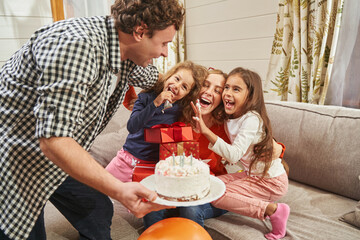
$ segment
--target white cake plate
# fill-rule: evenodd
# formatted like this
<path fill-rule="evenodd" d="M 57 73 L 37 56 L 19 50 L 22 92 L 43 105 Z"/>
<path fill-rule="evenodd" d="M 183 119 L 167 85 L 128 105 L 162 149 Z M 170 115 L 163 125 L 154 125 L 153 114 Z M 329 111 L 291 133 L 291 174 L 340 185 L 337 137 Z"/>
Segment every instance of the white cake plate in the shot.
<path fill-rule="evenodd" d="M 166 200 L 159 197 L 156 198 L 154 202 L 155 203 L 168 206 L 174 206 L 178 207 L 183 206 L 193 206 L 200 205 L 214 201 L 222 196 L 225 192 L 226 187 L 225 186 L 224 182 L 222 181 L 218 178 L 214 176 L 210 175 L 210 190 L 209 194 L 205 197 L 199 200 L 193 201 L 184 202 L 172 201 Z M 150 175 L 142 180 L 140 183 L 149 189 L 155 191 L 155 175 Z"/>

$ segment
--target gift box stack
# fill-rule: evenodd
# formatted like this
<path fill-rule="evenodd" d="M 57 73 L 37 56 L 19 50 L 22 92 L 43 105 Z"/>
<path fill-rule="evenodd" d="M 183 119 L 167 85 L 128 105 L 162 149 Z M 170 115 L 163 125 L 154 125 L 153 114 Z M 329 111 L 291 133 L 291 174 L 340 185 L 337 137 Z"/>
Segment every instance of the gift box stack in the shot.
<path fill-rule="evenodd" d="M 191 155 L 195 158 L 199 159 L 199 143 L 194 141 L 193 140 L 192 128 L 181 122 L 177 122 L 170 125 L 164 124 L 156 125 L 148 129 L 145 129 L 145 141 L 153 143 L 159 143 L 159 160 L 163 160 L 170 156 L 175 155 L 175 156 L 180 155 L 190 156 Z M 154 173 L 154 167 L 150 169 L 143 166 L 135 166 L 133 174 L 133 181 L 140 181 L 144 178 Z"/>

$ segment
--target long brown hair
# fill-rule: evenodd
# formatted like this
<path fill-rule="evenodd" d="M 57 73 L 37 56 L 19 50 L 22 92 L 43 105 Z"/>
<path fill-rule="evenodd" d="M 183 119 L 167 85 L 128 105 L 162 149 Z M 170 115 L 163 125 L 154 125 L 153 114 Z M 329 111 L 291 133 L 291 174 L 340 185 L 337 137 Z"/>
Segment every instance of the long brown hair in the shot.
<path fill-rule="evenodd" d="M 153 92 L 158 96 L 163 90 L 165 81 L 178 72 L 179 70 L 184 69 L 188 70 L 192 72 L 192 76 L 194 80 L 194 84 L 191 89 L 189 93 L 184 97 L 178 101 L 181 108 L 182 114 L 179 120 L 188 123 L 192 122 L 193 111 L 190 102 L 195 102 L 198 97 L 199 93 L 208 74 L 207 69 L 203 66 L 196 64 L 191 61 L 185 61 L 177 64 L 165 73 L 165 75 L 151 88 L 144 91 L 147 92 Z"/>
<path fill-rule="evenodd" d="M 265 167 L 262 176 L 264 177 L 268 171 L 271 165 L 272 156 L 273 150 L 273 141 L 271 125 L 270 120 L 268 117 L 265 105 L 262 87 L 262 83 L 261 78 L 257 73 L 250 70 L 239 67 L 232 70 L 227 76 L 237 75 L 241 77 L 247 86 L 248 90 L 248 95 L 246 100 L 243 106 L 241 115 L 242 115 L 250 111 L 255 111 L 259 114 L 261 119 L 263 123 L 263 134 L 261 142 L 255 144 L 254 149 L 254 161 L 251 162 L 249 170 L 249 173 L 251 173 L 251 168 L 256 165 L 257 162 L 261 161 L 265 161 Z"/>

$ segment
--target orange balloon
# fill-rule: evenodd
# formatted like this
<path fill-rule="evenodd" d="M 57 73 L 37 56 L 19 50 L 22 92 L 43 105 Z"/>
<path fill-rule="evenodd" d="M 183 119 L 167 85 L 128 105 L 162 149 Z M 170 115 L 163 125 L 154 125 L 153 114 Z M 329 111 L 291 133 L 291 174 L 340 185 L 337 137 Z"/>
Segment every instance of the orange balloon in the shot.
<path fill-rule="evenodd" d="M 160 221 L 154 224 L 144 231 L 137 240 L 212 240 L 212 239 L 208 232 L 201 226 L 197 223 L 189 219 L 177 217 L 169 218 Z"/>

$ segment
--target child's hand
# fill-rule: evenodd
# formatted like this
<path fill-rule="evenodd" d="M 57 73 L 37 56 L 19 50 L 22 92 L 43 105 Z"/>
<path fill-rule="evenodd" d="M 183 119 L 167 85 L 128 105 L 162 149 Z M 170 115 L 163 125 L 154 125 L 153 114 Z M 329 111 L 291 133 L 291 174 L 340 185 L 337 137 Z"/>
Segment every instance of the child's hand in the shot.
<path fill-rule="evenodd" d="M 192 108 L 195 113 L 195 117 L 192 118 L 196 121 L 196 125 L 194 131 L 200 132 L 202 134 L 208 139 L 211 144 L 215 144 L 218 138 L 218 136 L 211 131 L 206 125 L 202 117 L 201 112 L 201 106 L 200 108 L 199 100 L 197 100 L 197 107 L 192 101 L 191 104 Z"/>
<path fill-rule="evenodd" d="M 201 110 L 198 103 L 199 100 L 197 100 L 197 106 L 192 102 L 191 101 L 191 105 L 195 114 L 196 115 L 192 118 L 196 121 L 196 123 L 194 131 L 197 132 L 204 133 L 204 131 L 208 130 L 208 129 L 204 122 L 202 118 L 201 111 Z"/>
<path fill-rule="evenodd" d="M 170 91 L 164 91 L 162 92 L 158 95 L 154 101 L 153 101 L 155 106 L 158 107 L 167 100 L 171 103 L 172 103 L 172 99 L 174 96 L 172 92 Z"/>

